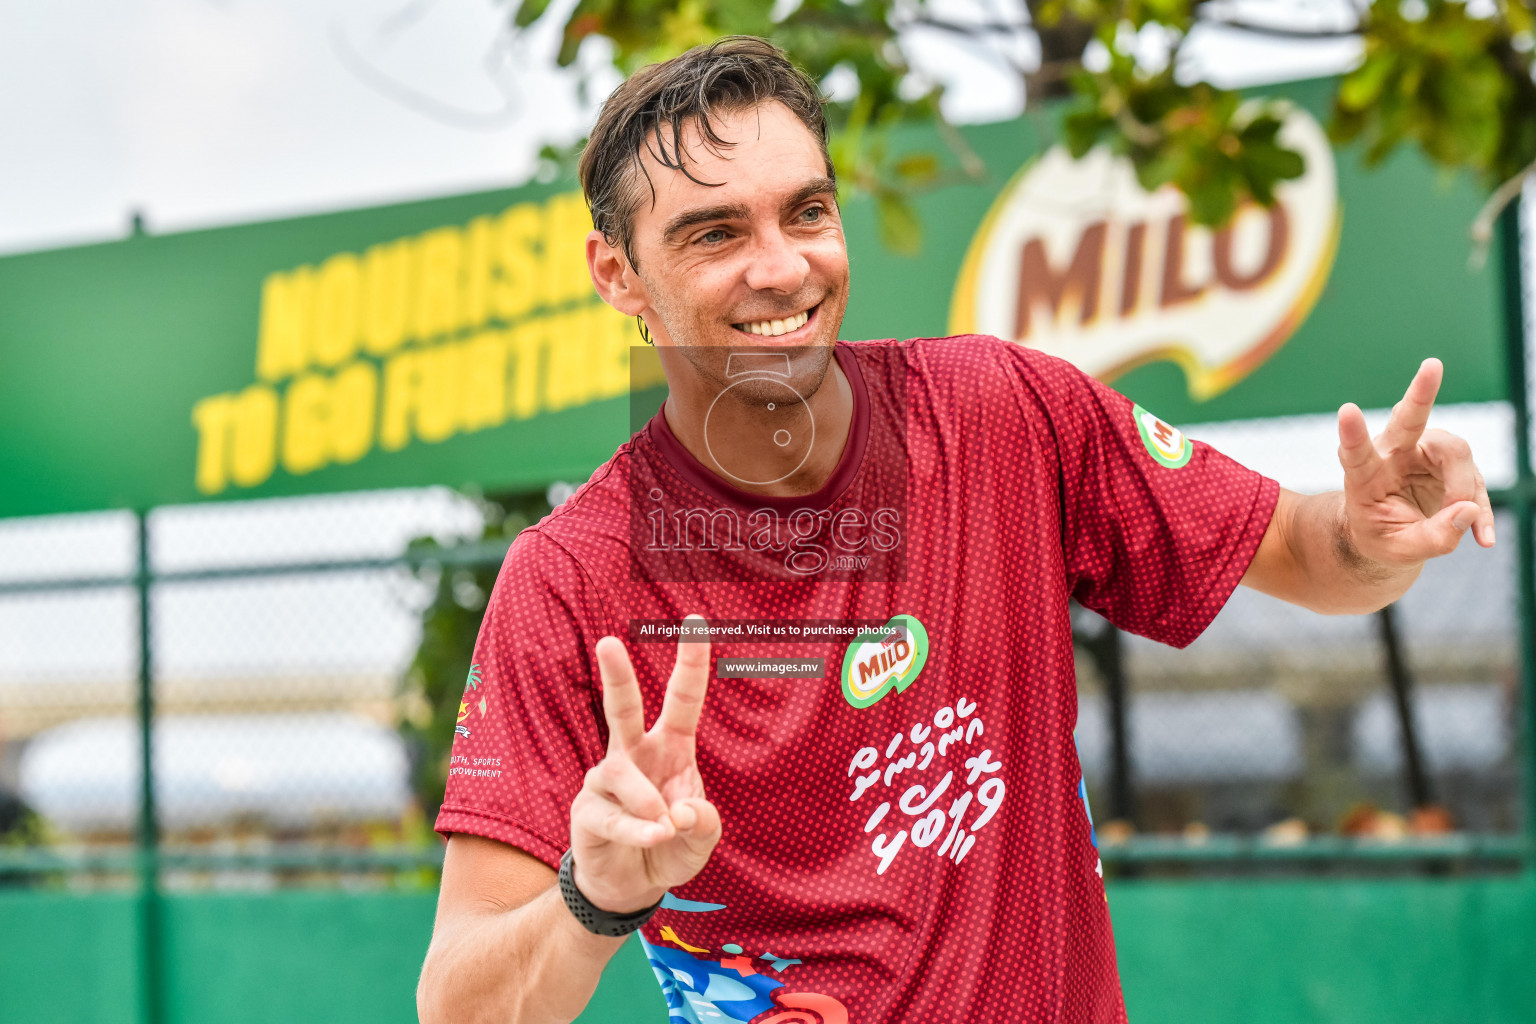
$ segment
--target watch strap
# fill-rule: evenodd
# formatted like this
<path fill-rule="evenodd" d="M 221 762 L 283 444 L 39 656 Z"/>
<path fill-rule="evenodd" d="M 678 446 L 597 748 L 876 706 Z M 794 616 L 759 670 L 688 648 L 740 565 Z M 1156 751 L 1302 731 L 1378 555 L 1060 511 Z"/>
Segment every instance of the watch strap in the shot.
<path fill-rule="evenodd" d="M 641 928 L 661 906 L 661 900 L 652 906 L 630 914 L 619 914 L 603 910 L 590 902 L 577 886 L 574 880 L 574 863 L 572 851 L 566 850 L 561 859 L 559 873 L 559 885 L 564 902 L 573 915 L 586 929 L 594 934 L 610 937 L 623 937 Z"/>

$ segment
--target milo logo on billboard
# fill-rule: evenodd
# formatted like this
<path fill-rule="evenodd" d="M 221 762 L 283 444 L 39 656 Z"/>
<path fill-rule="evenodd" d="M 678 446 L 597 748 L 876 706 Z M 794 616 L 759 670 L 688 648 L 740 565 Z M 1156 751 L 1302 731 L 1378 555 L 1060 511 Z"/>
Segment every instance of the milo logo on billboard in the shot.
<path fill-rule="evenodd" d="M 1225 227 L 1214 231 L 1189 223 L 1185 197 L 1171 186 L 1149 194 L 1139 186 L 1130 162 L 1101 148 L 1076 161 L 1059 145 L 1025 166 L 997 198 L 970 245 L 951 302 L 950 333 L 990 333 L 1064 358 L 1104 381 L 1147 362 L 1170 359 L 1184 368 L 1191 397 L 1203 401 L 1229 388 L 1268 358 L 1301 324 L 1319 296 L 1333 264 L 1341 218 L 1332 153 L 1323 130 L 1305 110 L 1290 109 L 1281 138 L 1305 157 L 1305 175 L 1280 186 L 1273 207 L 1244 206 Z"/>

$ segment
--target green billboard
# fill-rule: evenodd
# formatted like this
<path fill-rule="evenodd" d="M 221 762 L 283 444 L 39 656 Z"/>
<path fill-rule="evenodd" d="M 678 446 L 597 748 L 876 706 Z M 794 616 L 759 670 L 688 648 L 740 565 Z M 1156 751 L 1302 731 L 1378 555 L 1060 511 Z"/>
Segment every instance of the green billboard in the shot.
<path fill-rule="evenodd" d="M 591 225 L 575 185 L 567 181 L 444 199 L 7 257 L 0 271 L 0 516 L 433 484 L 509 488 L 583 479 L 628 436 L 629 354 L 635 325 L 598 301 L 586 276 L 583 239 Z M 1282 189 L 1276 208 L 1245 210 L 1220 233 L 1190 225 L 1177 192 L 1142 193 L 1120 163 L 1101 153 L 1074 164 L 1052 145 L 1050 112 L 963 132 L 988 169 L 985 178 L 935 191 L 917 200 L 926 238 L 916 257 L 882 248 L 872 202 L 851 197 L 844 211 L 854 290 L 843 338 L 992 333 L 1061 354 L 1114 384 L 1165 419 L 1184 423 L 1392 404 L 1424 355 L 1447 361 L 1443 402 L 1503 399 L 1498 269 L 1469 270 L 1467 230 L 1481 199 L 1466 182 L 1445 182 L 1413 154 L 1367 172 L 1349 152 L 1333 152 L 1319 130 L 1332 84 L 1307 81 L 1282 90 L 1295 106 L 1287 135 L 1308 155 L 1308 175 Z M 901 144 L 941 150 L 936 134 L 913 129 Z"/>

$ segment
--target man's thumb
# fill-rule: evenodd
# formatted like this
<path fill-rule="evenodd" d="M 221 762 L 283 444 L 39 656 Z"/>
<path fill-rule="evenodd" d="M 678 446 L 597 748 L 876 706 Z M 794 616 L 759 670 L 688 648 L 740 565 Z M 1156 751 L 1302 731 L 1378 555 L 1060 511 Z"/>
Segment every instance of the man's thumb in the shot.
<path fill-rule="evenodd" d="M 1443 509 L 1424 523 L 1426 535 L 1433 549 L 1429 556 L 1447 554 L 1458 546 L 1463 535 L 1482 511 L 1474 502 L 1460 501 Z"/>
<path fill-rule="evenodd" d="M 710 839 L 719 834 L 721 827 L 721 820 L 717 809 L 706 799 L 690 797 L 682 799 L 673 804 L 669 811 L 672 821 L 679 833 L 692 840 Z"/>

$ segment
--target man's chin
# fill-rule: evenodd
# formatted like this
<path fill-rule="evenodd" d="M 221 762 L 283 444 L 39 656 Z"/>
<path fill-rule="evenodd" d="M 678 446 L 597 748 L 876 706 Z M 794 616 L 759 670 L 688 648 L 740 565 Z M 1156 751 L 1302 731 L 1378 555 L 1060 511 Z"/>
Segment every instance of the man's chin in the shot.
<path fill-rule="evenodd" d="M 809 400 L 825 382 L 833 356 L 834 338 L 805 342 L 798 345 L 763 344 L 761 339 L 746 334 L 740 344 L 721 345 L 684 349 L 684 355 L 695 368 L 706 387 L 721 391 L 731 390 L 735 397 L 749 405 L 760 405 L 775 400 Z"/>

